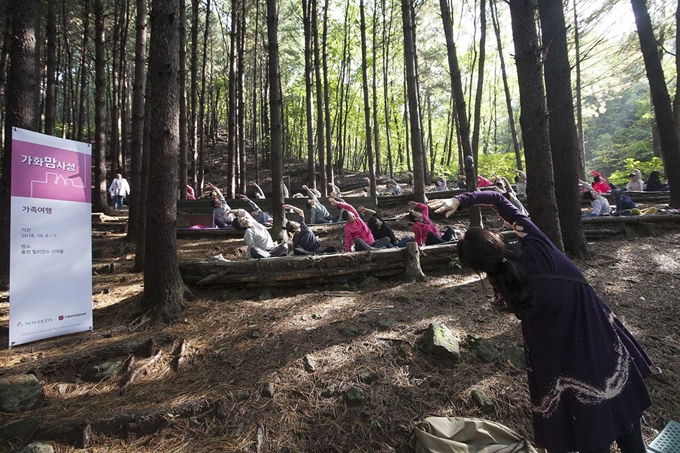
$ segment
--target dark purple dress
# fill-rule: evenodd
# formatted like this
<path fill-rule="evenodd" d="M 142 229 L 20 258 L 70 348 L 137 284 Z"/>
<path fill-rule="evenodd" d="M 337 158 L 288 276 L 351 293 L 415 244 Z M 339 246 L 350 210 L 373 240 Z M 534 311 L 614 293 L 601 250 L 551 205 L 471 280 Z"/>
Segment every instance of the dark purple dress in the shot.
<path fill-rule="evenodd" d="M 494 206 L 500 216 L 513 226 L 520 237 L 522 260 L 535 294 L 533 312 L 522 324 L 536 443 L 554 453 L 573 451 L 592 451 L 609 446 L 616 438 L 630 432 L 652 401 L 643 380 L 651 374 L 651 362 L 638 343 L 587 283 L 560 278 L 565 276 L 583 279 L 582 273 L 535 225 L 500 194 L 490 191 L 465 193 L 457 197 L 463 207 L 482 204 Z"/>

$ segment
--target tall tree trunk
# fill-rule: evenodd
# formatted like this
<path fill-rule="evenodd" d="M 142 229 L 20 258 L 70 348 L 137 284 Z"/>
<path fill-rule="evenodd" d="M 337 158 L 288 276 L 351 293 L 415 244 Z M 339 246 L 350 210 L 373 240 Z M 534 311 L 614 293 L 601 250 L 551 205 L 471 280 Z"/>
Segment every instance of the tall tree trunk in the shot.
<path fill-rule="evenodd" d="M 94 179 L 93 183 L 96 191 L 93 197 L 93 211 L 98 212 L 108 212 L 107 188 L 107 172 L 105 155 L 106 151 L 106 90 L 105 67 L 105 22 L 104 0 L 93 0 L 93 4 L 95 16 L 95 125 L 93 153 L 94 169 Z"/>
<path fill-rule="evenodd" d="M 122 160 L 120 152 L 120 111 L 119 86 L 120 82 L 119 77 L 122 76 L 118 69 L 119 58 L 121 58 L 119 48 L 122 20 L 122 2 L 115 2 L 114 9 L 114 21 L 112 43 L 112 53 L 110 75 L 111 80 L 110 93 L 111 97 L 110 108 L 110 144 L 111 172 L 112 176 L 118 173 L 123 173 L 122 168 Z"/>
<path fill-rule="evenodd" d="M 179 27 L 180 31 L 179 58 L 179 84 L 180 88 L 179 127 L 179 199 L 186 199 L 187 193 L 186 186 L 189 185 L 189 158 L 188 115 L 187 93 L 186 84 L 187 80 L 186 65 L 186 0 L 180 0 L 180 22 Z M 191 186 L 196 190 L 200 190 L 195 177 L 191 177 Z"/>
<path fill-rule="evenodd" d="M 153 0 L 150 17 L 151 29 L 151 39 L 149 51 L 149 82 L 153 87 L 148 100 L 150 113 L 149 146 L 150 168 L 148 185 L 154 189 L 154 201 L 147 206 L 147 224 L 146 255 L 144 271 L 144 294 L 141 301 L 144 307 L 153 310 L 153 315 L 157 320 L 168 323 L 176 321 L 180 315 L 183 296 L 183 284 L 178 269 L 176 238 L 176 202 L 179 143 L 179 0 Z"/>
<path fill-rule="evenodd" d="M 141 187 L 139 205 L 139 220 L 137 228 L 137 235 L 134 270 L 141 273 L 145 268 L 146 257 L 147 217 L 147 209 L 149 197 L 149 183 L 150 155 L 149 149 L 150 135 L 150 120 L 151 116 L 150 109 L 150 105 L 148 101 L 151 97 L 151 93 L 152 87 L 150 83 L 150 71 L 147 72 L 144 109 L 143 136 L 142 162 L 141 181 Z"/>
<path fill-rule="evenodd" d="M 377 69 L 378 56 L 377 45 L 377 16 L 378 18 L 377 7 L 378 2 L 377 1 L 373 3 L 374 11 L 372 23 L 372 95 L 373 117 L 373 131 L 374 139 L 375 161 L 375 170 L 377 175 L 382 175 L 380 148 L 380 131 L 378 118 Z"/>
<path fill-rule="evenodd" d="M 666 176 L 670 187 L 671 207 L 680 209 L 680 142 L 678 136 L 678 130 L 675 123 L 671 102 L 663 71 L 657 50 L 657 44 L 645 0 L 631 0 L 635 17 L 641 48 L 644 59 L 647 76 L 649 83 L 659 135 Z"/>
<path fill-rule="evenodd" d="M 260 34 L 259 29 L 260 19 L 260 0 L 255 0 L 255 25 L 253 53 L 252 101 L 251 136 L 254 157 L 255 171 L 254 180 L 256 184 L 260 185 L 259 170 L 259 132 L 258 127 L 259 123 L 257 106 L 259 89 L 258 83 L 259 79 L 258 53 Z"/>
<path fill-rule="evenodd" d="M 324 6 L 323 31 L 322 66 L 323 74 L 324 106 L 324 124 L 326 152 L 326 164 L 325 168 L 326 172 L 326 182 L 334 182 L 333 156 L 332 155 L 333 149 L 331 141 L 332 139 L 332 129 L 330 103 L 330 89 L 328 77 L 328 64 L 327 60 L 328 36 L 328 16 L 329 4 L 325 1 Z"/>
<path fill-rule="evenodd" d="M 425 202 L 425 180 L 424 155 L 422 135 L 422 122 L 420 118 L 420 110 L 418 104 L 418 100 L 416 74 L 416 44 L 414 39 L 415 33 L 415 24 L 413 23 L 412 4 L 410 0 L 401 0 L 401 5 L 403 25 L 404 47 L 404 62 L 406 74 L 406 83 L 408 104 L 409 126 L 413 160 L 413 176 L 414 184 L 413 189 L 414 199 L 421 202 Z"/>
<path fill-rule="evenodd" d="M 451 90 L 453 94 L 457 120 L 459 141 L 462 152 L 466 165 L 463 164 L 463 159 L 459 159 L 459 167 L 462 174 L 464 167 L 468 191 L 473 191 L 477 189 L 477 174 L 472 149 L 470 142 L 470 129 L 467 115 L 459 65 L 457 55 L 456 45 L 453 36 L 453 32 L 451 16 L 447 0 L 440 0 L 440 7 L 447 46 L 447 52 L 448 62 L 451 80 Z M 481 212 L 479 208 L 470 210 L 471 225 L 478 226 L 482 224 Z"/>
<path fill-rule="evenodd" d="M 198 155 L 197 125 L 198 115 L 197 107 L 198 77 L 198 60 L 199 12 L 200 0 L 191 0 L 192 7 L 191 26 L 191 37 L 190 68 L 191 78 L 189 96 L 189 113 L 188 111 L 189 127 L 188 131 L 189 137 L 188 144 L 190 148 L 191 162 L 191 180 L 193 185 L 198 189 L 198 174 L 199 170 Z"/>
<path fill-rule="evenodd" d="M 391 114 L 390 110 L 389 93 L 388 63 L 390 56 L 390 45 L 391 41 L 388 37 L 388 29 L 391 34 L 393 19 L 393 8 L 390 8 L 390 17 L 388 22 L 386 16 L 387 5 L 385 0 L 381 0 L 383 25 L 382 32 L 382 55 L 383 91 L 384 110 L 387 156 L 390 178 L 394 178 L 394 169 L 392 153 L 390 118 Z"/>
<path fill-rule="evenodd" d="M 528 176 L 530 181 L 527 185 L 527 194 L 532 220 L 558 248 L 563 249 L 555 195 L 555 186 L 546 108 L 541 63 L 541 49 L 539 45 L 535 20 L 536 0 L 511 0 L 510 5 L 517 71 L 519 84 L 521 111 L 520 121 L 524 142 Z"/>
<path fill-rule="evenodd" d="M 12 39 L 10 49 L 10 59 L 6 100 L 5 147 L 2 156 L 2 165 L 0 177 L 0 287 L 6 288 L 9 282 L 11 181 L 12 143 L 12 128 L 17 127 L 35 131 L 38 125 L 37 102 L 39 95 L 39 71 L 34 53 L 36 48 L 36 25 L 40 17 L 40 0 L 12 0 L 10 6 L 12 13 Z"/>
<path fill-rule="evenodd" d="M 486 17 L 486 0 L 480 0 L 480 31 L 478 72 L 477 79 L 476 95 L 474 109 L 473 129 L 471 145 L 475 159 L 478 160 L 479 148 L 479 141 L 481 121 L 481 107 L 483 90 L 485 55 L 485 49 L 487 22 Z"/>
<path fill-rule="evenodd" d="M 368 168 L 370 191 L 372 197 L 376 197 L 377 193 L 375 169 L 374 157 L 372 147 L 372 134 L 371 123 L 370 102 L 368 84 L 369 84 L 367 72 L 367 53 L 366 32 L 365 5 L 363 0 L 360 0 L 360 14 L 361 20 L 360 24 L 362 60 L 361 64 L 364 110 L 366 152 L 368 159 Z"/>
<path fill-rule="evenodd" d="M 48 135 L 55 135 L 56 111 L 56 87 L 57 55 L 56 44 L 57 38 L 56 15 L 56 0 L 48 0 L 47 26 L 46 30 L 47 46 L 46 86 L 45 91 L 45 133 Z"/>
<path fill-rule="evenodd" d="M 82 7 L 83 33 L 81 46 L 80 76 L 80 84 L 78 106 L 77 141 L 84 141 L 85 137 L 84 133 L 85 129 L 87 102 L 88 72 L 88 57 L 89 25 L 89 19 L 90 13 L 89 8 L 90 0 L 82 0 Z"/>
<path fill-rule="evenodd" d="M 146 28 L 147 16 L 147 0 L 136 0 L 136 13 L 135 70 L 133 86 L 131 136 L 131 172 L 130 179 L 131 183 L 130 206 L 127 237 L 132 240 L 137 238 L 140 213 L 140 203 L 142 192 L 142 174 L 143 152 L 145 95 L 146 81 L 146 62 L 147 32 Z M 180 16 L 180 24 L 184 23 Z M 186 151 L 184 160 L 186 165 Z M 186 183 L 186 171 L 184 180 Z"/>
<path fill-rule="evenodd" d="M 313 78 L 314 74 L 313 70 L 312 49 L 312 19 L 313 9 L 311 4 L 311 0 L 302 0 L 303 12 L 303 26 L 305 45 L 304 51 L 305 65 L 305 92 L 307 151 L 307 181 L 306 185 L 311 188 L 316 188 L 316 163 L 314 139 L 313 84 Z"/>
<path fill-rule="evenodd" d="M 520 147 L 514 118 L 514 114 L 512 106 L 512 102 L 503 52 L 499 23 L 498 19 L 497 2 L 493 0 L 490 2 L 492 17 L 492 21 L 496 38 L 502 78 L 504 90 L 505 100 L 508 116 L 508 120 L 516 161 L 516 169 L 523 170 Z"/>
<path fill-rule="evenodd" d="M 583 122 L 582 99 L 581 67 L 580 40 L 580 34 L 576 0 L 573 0 L 574 32 L 575 65 L 576 83 L 574 89 L 576 96 L 576 105 L 575 109 L 576 113 L 577 147 L 578 145 L 578 173 L 580 179 L 585 180 L 586 176 L 586 166 Z M 570 247 L 565 243 L 565 247 L 569 250 Z"/>
<path fill-rule="evenodd" d="M 570 75 L 570 69 L 564 12 L 561 0 L 538 0 L 543 42 L 549 43 L 547 55 L 544 60 L 544 72 L 547 100 L 547 108 L 550 113 L 549 124 L 550 147 L 555 171 L 554 176 L 557 207 L 565 251 L 573 256 L 584 257 L 588 251 L 581 216 L 581 202 L 578 188 L 579 170 L 579 150 L 575 124 Z"/>
<path fill-rule="evenodd" d="M 283 113 L 282 109 L 283 105 L 280 81 L 278 38 L 278 17 L 276 0 L 266 0 L 267 10 L 267 43 L 269 58 L 268 76 L 270 85 L 269 90 L 270 122 L 272 183 L 273 193 L 273 213 L 274 223 L 272 232 L 274 237 L 278 236 L 283 226 L 285 218 L 283 207 L 284 200 L 283 195 L 283 136 L 282 131 Z"/>
<path fill-rule="evenodd" d="M 316 126 L 316 140 L 318 159 L 318 174 L 317 174 L 319 185 L 318 189 L 324 197 L 327 195 L 327 187 L 325 166 L 326 162 L 325 151 L 324 102 L 324 92 L 322 82 L 319 34 L 318 19 L 318 0 L 312 0 L 312 11 L 311 15 L 312 21 L 313 53 L 316 91 L 315 95 L 316 103 L 316 117 L 317 121 Z"/>
<path fill-rule="evenodd" d="M 6 76 L 12 38 L 12 18 L 11 2 L 7 2 L 5 10 L 6 17 L 4 30 L 3 31 L 3 41 L 2 48 L 0 51 L 0 106 L 4 106 L 6 82 Z M 0 114 L 0 149 L 4 149 L 4 126 L 6 119 Z"/>
<path fill-rule="evenodd" d="M 205 25 L 203 41 L 203 56 L 201 68 L 201 86 L 200 90 L 198 132 L 199 137 L 198 156 L 198 171 L 196 189 L 198 198 L 202 195 L 202 189 L 204 185 L 204 175 L 205 137 L 206 133 L 204 125 L 205 121 L 205 107 L 206 77 L 207 58 L 208 48 L 208 41 L 210 30 L 210 24 L 211 4 L 210 0 L 207 0 L 206 8 Z M 182 194 L 187 191 L 181 190 Z"/>
<path fill-rule="evenodd" d="M 237 147 L 237 83 L 236 79 L 237 75 L 237 39 L 235 27 L 236 26 L 232 25 L 230 35 L 229 75 L 228 106 L 228 128 L 227 145 L 228 149 L 227 188 L 227 198 L 234 198 L 235 194 L 235 185 L 237 174 L 236 172 L 237 168 L 236 162 L 238 158 Z M 239 14 L 238 9 L 238 0 L 232 0 L 232 17 L 233 23 L 237 23 Z"/>
<path fill-rule="evenodd" d="M 246 12 L 246 0 L 240 1 L 240 12 L 237 24 L 238 47 L 237 72 L 238 73 L 237 80 L 237 104 L 238 116 L 237 114 L 238 123 L 237 128 L 239 164 L 239 192 L 245 195 L 247 184 L 246 152 L 245 143 L 245 82 L 244 78 L 245 56 Z"/>

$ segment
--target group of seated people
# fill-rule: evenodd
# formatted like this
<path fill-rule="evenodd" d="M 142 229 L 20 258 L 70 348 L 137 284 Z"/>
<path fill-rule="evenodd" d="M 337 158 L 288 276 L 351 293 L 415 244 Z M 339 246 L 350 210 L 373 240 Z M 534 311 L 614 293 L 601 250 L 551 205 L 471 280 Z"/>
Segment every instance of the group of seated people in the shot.
<path fill-rule="evenodd" d="M 579 183 L 583 199 L 590 201 L 591 210 L 581 217 L 590 218 L 609 215 L 620 216 L 653 214 L 659 210 L 655 207 L 651 207 L 644 209 L 638 209 L 632 199 L 625 193 L 629 191 L 633 192 L 652 191 L 669 191 L 668 185 L 662 182 L 659 171 L 652 171 L 645 182 L 639 169 L 633 169 L 628 176 L 629 181 L 625 189 L 617 188 L 608 182 L 605 177 L 596 171 L 589 172 L 593 177 L 592 185 L 580 179 Z M 616 208 L 613 213 L 610 203 L 602 194 L 610 193 Z"/>

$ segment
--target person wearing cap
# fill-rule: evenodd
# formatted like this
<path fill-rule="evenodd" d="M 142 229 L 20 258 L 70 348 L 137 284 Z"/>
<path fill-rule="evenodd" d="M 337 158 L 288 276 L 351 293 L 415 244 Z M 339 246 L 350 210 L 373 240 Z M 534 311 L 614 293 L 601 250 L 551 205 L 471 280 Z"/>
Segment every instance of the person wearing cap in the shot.
<path fill-rule="evenodd" d="M 644 183 L 641 172 L 637 169 L 633 169 L 629 175 L 628 174 L 629 182 L 627 183 L 626 190 L 629 191 L 633 191 L 640 192 L 644 191 Z"/>

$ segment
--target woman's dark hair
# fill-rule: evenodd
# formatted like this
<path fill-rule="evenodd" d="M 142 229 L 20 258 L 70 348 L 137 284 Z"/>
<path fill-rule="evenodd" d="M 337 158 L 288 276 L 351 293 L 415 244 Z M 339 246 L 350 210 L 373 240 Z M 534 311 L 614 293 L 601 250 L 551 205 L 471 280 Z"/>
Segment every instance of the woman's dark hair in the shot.
<path fill-rule="evenodd" d="M 598 176 L 594 176 L 593 181 L 596 183 L 601 181 L 601 178 Z"/>
<path fill-rule="evenodd" d="M 520 262 L 521 252 L 520 248 L 510 247 L 499 233 L 493 232 L 480 227 L 471 227 L 457 243 L 457 253 L 461 262 L 479 273 L 485 272 L 493 287 L 498 293 L 503 301 L 508 304 L 519 319 L 524 319 L 531 313 L 533 306 L 533 292 L 529 291 L 529 283 L 525 268 Z"/>
<path fill-rule="evenodd" d="M 220 208 L 222 205 L 221 201 L 219 199 L 215 198 L 214 197 L 211 201 L 211 206 L 214 208 Z"/>
<path fill-rule="evenodd" d="M 342 220 L 347 221 L 349 220 L 349 214 L 347 210 L 343 210 L 341 216 Z"/>
<path fill-rule="evenodd" d="M 305 208 L 309 210 L 311 210 L 312 206 L 314 203 L 312 198 L 308 198 L 305 204 Z"/>
<path fill-rule="evenodd" d="M 245 231 L 246 229 L 241 222 L 242 221 L 241 218 L 235 217 L 231 224 L 235 231 Z"/>
<path fill-rule="evenodd" d="M 285 230 L 289 233 L 295 233 L 296 231 L 295 225 L 291 222 L 287 222 L 285 226 Z"/>
<path fill-rule="evenodd" d="M 411 210 L 408 215 L 409 220 L 412 222 L 416 222 L 417 220 L 415 216 Z"/>
<path fill-rule="evenodd" d="M 587 191 L 583 193 L 582 198 L 586 200 L 591 200 L 591 202 L 594 198 L 591 192 L 589 191 Z"/>
<path fill-rule="evenodd" d="M 377 221 L 380 220 L 376 215 L 374 215 L 370 217 L 366 223 L 371 230 L 376 230 L 378 229 L 377 225 Z"/>

